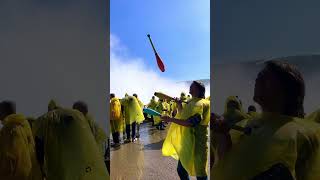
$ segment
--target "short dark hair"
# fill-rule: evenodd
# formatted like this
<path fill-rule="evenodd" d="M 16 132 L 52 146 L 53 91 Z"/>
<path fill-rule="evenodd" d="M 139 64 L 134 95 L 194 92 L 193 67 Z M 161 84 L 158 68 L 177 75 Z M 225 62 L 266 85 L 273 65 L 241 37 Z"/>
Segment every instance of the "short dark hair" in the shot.
<path fill-rule="evenodd" d="M 248 112 L 256 112 L 256 107 L 252 105 L 251 104 L 248 108 Z"/>
<path fill-rule="evenodd" d="M 86 103 L 82 101 L 78 101 L 73 104 L 73 109 L 79 110 L 81 112 L 85 115 L 88 113 L 88 107 Z"/>
<path fill-rule="evenodd" d="M 15 102 L 6 100 L 7 101 L 2 101 L 0 104 L 0 108 L 3 113 L 8 114 L 15 114 L 16 112 L 16 106 Z"/>
<path fill-rule="evenodd" d="M 112 92 L 110 95 L 110 98 L 114 98 L 115 96 L 114 92 L 113 94 Z"/>
<path fill-rule="evenodd" d="M 134 97 L 138 98 L 138 95 L 137 94 L 133 94 Z"/>
<path fill-rule="evenodd" d="M 193 81 L 193 85 L 194 83 L 197 87 L 199 91 L 199 98 L 205 98 L 205 86 L 202 82 L 198 81 Z"/>
<path fill-rule="evenodd" d="M 278 60 L 273 60 L 265 62 L 266 66 L 265 68 L 272 73 L 275 74 L 280 81 L 283 86 L 283 88 L 285 96 L 284 100 L 285 102 L 285 115 L 301 117 L 304 117 L 304 108 L 303 106 L 305 94 L 305 82 L 302 75 L 295 66 L 286 62 Z"/>

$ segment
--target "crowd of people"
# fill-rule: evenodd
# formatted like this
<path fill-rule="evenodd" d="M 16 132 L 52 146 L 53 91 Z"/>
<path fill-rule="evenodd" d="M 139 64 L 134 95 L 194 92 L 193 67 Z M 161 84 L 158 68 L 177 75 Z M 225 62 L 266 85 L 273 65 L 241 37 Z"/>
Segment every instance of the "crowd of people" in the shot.
<path fill-rule="evenodd" d="M 151 119 L 153 123 L 159 130 L 163 130 L 166 124 L 169 123 L 169 128 L 162 147 L 162 155 L 174 157 L 178 162 L 177 172 L 180 179 L 189 179 L 189 176 L 196 176 L 198 180 L 207 179 L 208 136 L 210 128 L 210 179 L 225 180 L 241 179 L 246 180 L 315 180 L 320 179 L 320 110 L 306 115 L 304 108 L 305 84 L 303 76 L 295 66 L 283 61 L 266 61 L 264 67 L 257 76 L 254 89 L 253 99 L 260 107 L 259 113 L 254 105 L 250 105 L 245 111 L 239 96 L 230 96 L 225 101 L 223 114 L 210 113 L 210 97 L 204 97 L 205 88 L 202 83 L 195 81 L 190 86 L 190 99 L 183 92 L 180 98 L 169 99 L 165 98 L 156 101 L 154 96 L 146 107 L 160 112 L 161 116 L 149 117 L 143 114 L 143 105 L 136 95 L 118 99 L 111 93 L 111 117 L 117 117 L 111 119 L 112 128 L 115 141 L 121 132 L 121 127 L 126 129 L 127 141 L 135 141 L 135 123 L 139 124 L 146 119 Z M 131 137 L 129 127 L 134 130 Z"/>
<path fill-rule="evenodd" d="M 242 104 L 239 97 L 231 96 L 226 100 L 224 113 L 221 115 L 214 113 L 211 114 L 210 130 L 211 134 L 211 151 L 210 164 L 211 170 L 210 174 L 212 179 L 223 180 L 232 180 L 236 179 L 251 180 L 315 180 L 320 179 L 320 127 L 319 123 L 320 117 L 320 110 L 310 114 L 304 112 L 305 83 L 302 75 L 295 66 L 283 61 L 266 61 L 264 67 L 257 76 L 255 84 L 253 99 L 261 108 L 261 112 L 257 112 L 254 106 L 248 106 L 248 113 L 244 112 Z"/>
<path fill-rule="evenodd" d="M 166 137 L 163 144 L 162 153 L 165 156 L 170 156 L 178 160 L 178 165 L 177 170 L 178 174 L 181 179 L 186 179 L 190 176 L 196 176 L 200 179 L 207 179 L 208 174 L 207 169 L 208 159 L 208 126 L 210 119 L 210 97 L 205 98 L 205 87 L 203 83 L 194 80 L 190 87 L 190 95 L 187 96 L 184 92 L 181 93 L 179 98 L 172 98 L 168 96 L 158 96 L 158 102 L 155 96 L 152 97 L 149 103 L 145 105 L 141 102 L 136 94 L 130 96 L 126 94 L 124 98 L 120 99 L 115 97 L 115 93 L 110 95 L 110 122 L 114 144 L 111 146 L 120 147 L 120 136 L 121 132 L 126 133 L 124 142 L 134 142 L 139 136 L 135 136 L 136 132 L 135 127 L 138 126 L 144 121 L 152 123 L 152 126 L 160 131 L 165 130 L 166 126 L 169 126 Z M 152 109 L 161 115 L 143 114 L 143 109 L 145 108 Z M 137 128 L 137 134 L 139 135 L 139 128 Z M 129 135 L 131 131 L 132 136 Z"/>
<path fill-rule="evenodd" d="M 107 136 L 103 129 L 95 122 L 88 112 L 88 107 L 86 103 L 81 101 L 75 102 L 72 108 L 66 108 L 58 106 L 52 99 L 48 105 L 48 111 L 39 117 L 35 118 L 25 116 L 21 114 L 17 113 L 15 103 L 11 101 L 4 101 L 0 103 L 0 119 L 3 125 L 0 131 L 0 179 L 11 180 L 73 180 L 85 179 L 89 180 L 94 179 L 109 179 L 109 162 L 105 160 L 108 153 L 106 146 Z"/>
<path fill-rule="evenodd" d="M 168 123 L 163 121 L 160 117 L 165 116 L 174 117 L 177 113 L 178 109 L 177 104 L 174 100 L 170 100 L 163 98 L 158 98 L 158 101 L 154 95 L 148 104 L 145 104 L 139 99 L 137 93 L 130 96 L 126 93 L 124 98 L 117 98 L 113 92 L 110 96 L 110 118 L 111 130 L 113 141 L 112 147 L 120 147 L 120 136 L 122 132 L 123 138 L 124 143 L 135 142 L 140 136 L 140 124 L 146 122 L 152 123 L 152 126 L 159 130 L 164 130 Z M 182 92 L 179 99 L 184 107 L 187 102 L 191 97 Z M 144 113 L 143 108 L 150 109 L 160 113 L 161 116 L 155 116 Z"/>

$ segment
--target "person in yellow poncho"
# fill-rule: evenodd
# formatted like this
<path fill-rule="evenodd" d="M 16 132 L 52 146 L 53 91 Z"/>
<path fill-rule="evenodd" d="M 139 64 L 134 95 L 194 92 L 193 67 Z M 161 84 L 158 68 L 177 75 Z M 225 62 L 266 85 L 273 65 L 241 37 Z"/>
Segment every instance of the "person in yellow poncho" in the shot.
<path fill-rule="evenodd" d="M 128 97 L 128 95 L 126 92 L 125 97 L 125 98 L 121 99 L 119 99 L 121 104 L 121 111 L 123 122 L 122 120 L 123 124 L 123 141 L 127 140 L 126 139 L 126 122 L 125 118 L 126 120 L 126 115 L 127 109 L 125 105 L 124 104 L 125 101 L 124 101 L 126 97 Z"/>
<path fill-rule="evenodd" d="M 38 158 L 46 174 L 46 180 L 80 180 L 105 179 L 109 180 L 110 179 L 108 171 L 103 158 L 100 153 L 95 138 L 92 133 L 88 121 L 82 113 L 77 110 L 61 108 L 50 108 L 49 112 L 39 117 L 36 124 L 37 126 L 35 134 L 36 142 L 37 146 Z"/>
<path fill-rule="evenodd" d="M 36 119 L 32 117 L 26 117 L 27 120 L 29 124 L 31 129 L 33 128 L 33 124 L 34 124 Z"/>
<path fill-rule="evenodd" d="M 170 107 L 171 113 L 169 114 L 173 117 L 175 117 L 175 116 L 177 113 L 177 106 L 176 102 L 172 100 L 171 102 L 170 100 Z"/>
<path fill-rule="evenodd" d="M 119 99 L 114 96 L 116 95 L 112 93 L 111 95 L 110 93 L 110 119 L 111 131 L 113 139 L 114 145 L 111 146 L 118 147 L 120 146 L 120 134 L 123 130 L 123 119 L 122 115 L 121 104 Z"/>
<path fill-rule="evenodd" d="M 127 138 L 125 141 L 125 143 L 133 142 L 136 141 L 136 123 L 140 123 L 144 121 L 144 116 L 139 103 L 136 97 L 132 96 L 126 96 L 125 98 L 121 99 L 121 103 L 124 107 L 125 114 L 126 130 Z M 131 130 L 131 138 L 130 135 L 130 128 Z"/>
<path fill-rule="evenodd" d="M 207 143 L 208 137 L 208 126 L 210 119 L 210 102 L 205 99 L 205 86 L 201 82 L 195 81 L 190 85 L 190 94 L 192 95 L 192 99 L 188 102 L 184 108 L 182 109 L 181 101 L 177 100 L 179 111 L 175 118 L 171 118 L 167 116 L 161 118 L 168 122 L 172 122 L 166 138 L 163 144 L 162 151 L 163 156 L 170 156 L 178 160 L 178 167 L 177 169 L 180 179 L 189 179 L 189 176 L 197 176 L 197 179 L 201 180 L 203 179 L 207 179 L 208 157 L 208 147 Z"/>
<path fill-rule="evenodd" d="M 242 104 L 240 100 L 237 96 L 229 96 L 226 101 L 225 106 L 225 110 L 223 116 L 224 120 L 228 123 L 228 127 L 230 127 L 230 128 L 234 125 L 239 126 L 244 128 L 248 123 L 250 121 L 252 117 L 244 112 L 243 109 Z M 236 144 L 241 136 L 245 134 L 244 133 L 237 130 L 231 129 L 229 132 L 232 140 L 232 144 Z M 214 136 L 213 139 L 215 138 Z"/>
<path fill-rule="evenodd" d="M 74 103 L 72 108 L 79 111 L 83 114 L 89 125 L 92 133 L 94 136 L 102 156 L 104 156 L 105 150 L 104 142 L 105 143 L 107 139 L 107 136 L 103 129 L 102 129 L 88 112 L 88 106 L 85 102 L 81 101 L 78 101 Z"/>
<path fill-rule="evenodd" d="M 303 102 L 305 94 L 305 86 L 303 78 L 299 71 L 293 66 L 287 63 L 280 61 L 267 61 L 265 67 L 258 75 L 256 81 L 253 100 L 261 106 L 262 110 L 262 114 L 257 118 L 248 123 L 247 127 L 252 129 L 251 135 L 247 136 L 242 136 L 237 145 L 231 147 L 225 150 L 226 153 L 212 169 L 211 174 L 212 179 L 227 180 L 267 179 L 276 180 L 280 179 L 293 180 L 313 180 L 320 179 L 319 163 L 320 158 L 319 139 L 319 125 L 303 119 Z M 227 141 L 231 141 L 231 138 L 227 136 L 227 130 L 220 134 L 225 135 Z"/>
<path fill-rule="evenodd" d="M 135 96 L 140 106 L 141 110 L 142 114 L 143 112 L 144 105 L 140 99 L 139 99 L 137 94 L 133 94 L 134 98 Z M 140 124 L 144 122 L 143 121 L 139 121 L 138 123 L 137 121 L 137 130 L 136 137 L 139 138 L 140 138 Z"/>
<path fill-rule="evenodd" d="M 155 96 L 152 96 L 152 98 L 147 106 L 149 109 L 153 109 L 154 110 L 157 105 L 157 101 L 155 100 Z"/>
<path fill-rule="evenodd" d="M 180 99 L 182 106 L 181 110 L 186 106 L 187 102 L 188 101 L 186 96 L 184 92 L 182 92 L 180 96 Z M 179 108 L 178 109 L 179 111 Z"/>
<path fill-rule="evenodd" d="M 152 96 L 152 98 L 147 106 L 149 108 L 155 110 L 155 109 L 157 105 L 157 101 L 155 100 L 155 96 Z M 151 120 L 153 127 L 154 125 L 154 117 L 149 115 L 148 116 Z"/>
<path fill-rule="evenodd" d="M 155 111 L 159 112 L 162 115 L 166 115 L 166 106 L 163 99 L 159 99 L 159 101 L 155 109 Z M 164 125 L 161 119 L 161 117 L 157 116 L 155 116 L 154 119 L 154 124 L 158 130 L 165 130 L 164 127 Z"/>
<path fill-rule="evenodd" d="M 223 119 L 226 125 L 224 128 L 230 129 L 228 136 L 230 136 L 231 140 L 230 144 L 224 144 L 230 146 L 233 144 L 237 144 L 240 138 L 245 134 L 243 131 L 239 131 L 231 128 L 235 126 L 236 126 L 244 128 L 247 124 L 252 118 L 250 115 L 246 114 L 243 110 L 242 104 L 238 96 L 230 96 L 226 99 L 224 107 L 224 112 L 222 116 L 216 115 L 218 114 L 213 114 L 213 119 Z M 217 130 L 218 129 L 214 129 L 214 123 L 211 123 L 210 126 L 211 131 L 210 132 L 211 141 L 210 142 L 210 147 L 211 155 L 210 157 L 214 160 L 210 162 L 212 167 L 214 162 L 215 160 L 215 164 L 219 159 L 220 158 L 214 157 L 218 154 L 222 155 L 223 151 L 221 148 L 217 148 L 217 147 L 221 140 L 220 141 L 221 136 Z"/>
<path fill-rule="evenodd" d="M 243 110 L 243 108 L 241 102 L 237 96 L 229 96 L 226 101 L 225 104 L 225 108 L 223 116 L 229 123 L 234 124 L 235 124 L 245 119 L 250 118 L 250 115 L 246 114 Z"/>
<path fill-rule="evenodd" d="M 43 177 L 41 173 L 40 166 L 37 160 L 36 156 L 35 145 L 31 129 L 26 117 L 20 114 L 16 114 L 16 109 L 14 103 L 9 101 L 4 101 L 0 103 L 0 119 L 3 125 L 2 129 L 0 131 L 0 179 L 7 180 L 42 180 Z"/>
<path fill-rule="evenodd" d="M 166 116 L 172 117 L 171 108 L 170 104 L 168 103 L 171 103 L 167 101 L 169 100 L 164 99 L 164 103 L 163 101 L 164 107 L 165 107 L 163 111 L 164 111 L 163 115 Z M 166 126 L 167 123 L 168 125 L 168 122 L 162 122 L 162 125 L 164 129 Z"/>
<path fill-rule="evenodd" d="M 53 110 L 61 108 L 62 107 L 59 107 L 53 99 L 51 99 L 48 104 L 48 112 L 52 111 Z"/>

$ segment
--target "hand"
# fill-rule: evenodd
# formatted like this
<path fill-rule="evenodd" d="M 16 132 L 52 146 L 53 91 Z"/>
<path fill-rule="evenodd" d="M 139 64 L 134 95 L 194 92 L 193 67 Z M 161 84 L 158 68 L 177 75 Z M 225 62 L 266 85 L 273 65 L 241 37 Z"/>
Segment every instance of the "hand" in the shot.
<path fill-rule="evenodd" d="M 166 122 L 170 122 L 171 120 L 172 119 L 168 116 L 161 116 L 161 119 Z"/>

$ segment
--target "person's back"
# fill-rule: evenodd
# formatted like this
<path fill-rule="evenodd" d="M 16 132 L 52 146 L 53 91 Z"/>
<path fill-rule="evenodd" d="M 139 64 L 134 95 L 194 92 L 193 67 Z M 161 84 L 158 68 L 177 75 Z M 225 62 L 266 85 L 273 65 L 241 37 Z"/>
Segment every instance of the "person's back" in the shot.
<path fill-rule="evenodd" d="M 87 104 L 85 102 L 81 101 L 78 101 L 73 104 L 73 109 L 77 110 L 83 114 L 89 125 L 92 133 L 93 134 L 98 145 L 102 155 L 104 155 L 104 145 L 103 145 L 106 140 L 106 134 L 103 130 L 89 113 L 89 109 Z"/>
<path fill-rule="evenodd" d="M 3 119 L 3 126 L 0 132 L 0 179 L 13 180 L 41 180 L 42 176 L 39 165 L 36 158 L 35 146 L 31 129 L 29 124 L 26 118 L 22 115 L 12 112 Z M 4 106 L 2 105 L 5 104 L 10 105 L 6 102 L 2 102 L 0 106 Z"/>
<path fill-rule="evenodd" d="M 104 143 L 105 143 L 107 139 L 107 135 L 106 134 L 99 124 L 93 119 L 92 115 L 88 114 L 86 114 L 85 117 L 86 119 L 89 123 L 91 131 L 93 134 L 100 151 L 103 156 L 104 154 Z"/>
<path fill-rule="evenodd" d="M 223 115 L 224 121 L 226 121 L 228 125 L 228 127 L 232 127 L 234 125 L 242 127 L 245 127 L 250 120 L 251 120 L 251 116 L 243 112 L 242 106 L 239 99 L 235 96 L 229 96 L 226 100 L 225 105 L 225 109 Z M 231 129 L 230 132 L 229 131 L 232 141 L 232 143 L 235 144 L 239 141 L 239 139 L 243 134 L 243 133 L 233 129 Z M 216 138 L 213 135 L 212 139 Z"/>
<path fill-rule="evenodd" d="M 239 100 L 234 96 L 229 96 L 226 101 L 225 104 L 225 110 L 223 116 L 226 121 L 231 124 L 235 124 L 243 120 L 250 118 L 250 116 L 243 112 L 242 107 Z"/>
<path fill-rule="evenodd" d="M 119 99 L 115 97 L 113 98 L 111 98 L 110 103 L 110 114 L 111 112 L 110 120 L 117 120 L 117 121 L 121 120 L 121 104 Z"/>
<path fill-rule="evenodd" d="M 164 104 L 162 99 L 160 99 L 156 107 L 155 106 L 155 111 L 159 112 L 162 116 L 163 115 L 165 114 L 165 111 L 163 111 L 165 108 Z M 160 122 L 161 124 L 161 120 L 160 116 L 155 116 L 154 119 L 154 125 L 159 125 Z"/>
<path fill-rule="evenodd" d="M 141 103 L 140 105 L 139 102 L 137 98 L 133 96 L 129 96 L 128 101 L 129 116 L 130 120 L 129 120 L 130 122 L 137 121 L 135 122 L 139 123 L 143 122 L 144 118 L 143 111 L 141 107 Z"/>
<path fill-rule="evenodd" d="M 137 100 L 142 110 L 144 107 L 144 105 L 142 101 L 138 98 L 137 99 Z"/>
<path fill-rule="evenodd" d="M 130 117 L 129 106 L 129 96 L 126 96 L 120 100 L 121 106 L 122 106 L 123 114 L 125 120 L 125 124 L 128 125 L 133 123 Z"/>
<path fill-rule="evenodd" d="M 157 103 L 154 96 L 153 96 L 148 105 L 146 106 L 149 108 L 154 110 L 157 105 Z"/>
<path fill-rule="evenodd" d="M 99 152 L 97 144 L 85 117 L 79 111 L 68 109 L 60 109 L 62 108 L 49 112 L 38 118 L 39 126 L 38 131 L 35 133 L 37 138 L 42 140 L 43 144 L 44 155 L 43 159 L 45 159 L 44 166 L 45 167 L 48 180 L 53 180 L 60 179 L 58 180 L 99 179 L 110 179 L 107 173 L 107 169 L 104 163 L 103 158 Z"/>

